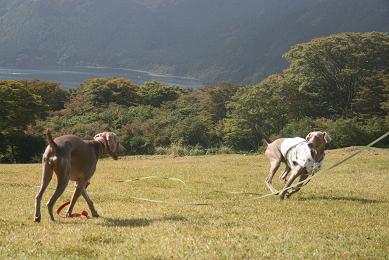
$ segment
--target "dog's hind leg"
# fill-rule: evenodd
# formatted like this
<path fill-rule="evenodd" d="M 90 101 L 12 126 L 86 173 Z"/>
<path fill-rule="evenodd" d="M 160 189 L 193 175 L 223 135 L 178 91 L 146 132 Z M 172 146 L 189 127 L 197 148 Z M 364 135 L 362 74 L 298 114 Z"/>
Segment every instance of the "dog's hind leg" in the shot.
<path fill-rule="evenodd" d="M 275 160 L 271 160 L 270 163 L 271 164 L 269 174 L 265 182 L 268 187 L 271 191 L 271 192 L 275 192 L 277 191 L 272 185 L 272 180 L 274 175 L 278 169 L 280 165 L 281 161 L 282 160 L 273 159 Z"/>
<path fill-rule="evenodd" d="M 40 222 L 41 218 L 41 203 L 42 197 L 44 193 L 52 178 L 53 172 L 53 167 L 46 162 L 44 162 L 43 165 L 42 173 L 42 177 L 40 189 L 35 198 L 35 206 L 34 221 L 36 222 Z"/>
<path fill-rule="evenodd" d="M 287 177 L 291 169 L 287 166 L 286 167 L 284 171 L 280 177 L 281 178 L 279 178 L 281 182 L 286 183 L 287 181 Z"/>
<path fill-rule="evenodd" d="M 58 198 L 62 195 L 66 188 L 68 184 L 69 180 L 69 173 L 70 167 L 66 161 L 67 160 L 63 160 L 59 167 L 54 169 L 57 175 L 57 186 L 55 191 L 51 198 L 47 204 L 48 211 L 50 216 L 51 220 L 54 221 L 53 210 L 53 208 Z"/>

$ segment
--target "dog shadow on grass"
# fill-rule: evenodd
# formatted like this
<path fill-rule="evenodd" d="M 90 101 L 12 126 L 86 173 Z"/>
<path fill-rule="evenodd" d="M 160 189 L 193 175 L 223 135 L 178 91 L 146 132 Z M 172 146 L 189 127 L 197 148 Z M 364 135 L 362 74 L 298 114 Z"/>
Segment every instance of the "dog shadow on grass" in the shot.
<path fill-rule="evenodd" d="M 343 196 L 328 196 L 322 195 L 318 196 L 313 195 L 306 197 L 302 197 L 298 198 L 298 200 L 303 201 L 323 200 L 334 201 L 349 201 L 365 204 L 384 203 L 385 201 L 373 199 L 357 197 L 349 196 L 351 197 Z"/>
<path fill-rule="evenodd" d="M 104 223 L 100 224 L 108 227 L 141 227 L 148 226 L 156 222 L 185 222 L 188 220 L 184 217 L 176 215 L 171 215 L 173 216 L 167 216 L 159 218 L 154 218 L 150 219 L 144 218 L 132 218 L 128 219 L 120 218 L 104 218 Z"/>

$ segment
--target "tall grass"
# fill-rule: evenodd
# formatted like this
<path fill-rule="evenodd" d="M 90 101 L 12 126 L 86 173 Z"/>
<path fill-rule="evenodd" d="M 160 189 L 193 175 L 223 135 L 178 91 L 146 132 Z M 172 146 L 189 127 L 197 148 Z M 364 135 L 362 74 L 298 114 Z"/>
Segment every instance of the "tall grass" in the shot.
<path fill-rule="evenodd" d="M 191 156 L 211 155 L 220 154 L 231 154 L 235 152 L 229 148 L 224 146 L 216 148 L 204 148 L 198 145 L 193 147 L 181 145 L 182 144 L 174 144 L 174 143 L 167 147 L 156 147 L 155 152 L 156 155 L 170 155 L 174 157 Z"/>

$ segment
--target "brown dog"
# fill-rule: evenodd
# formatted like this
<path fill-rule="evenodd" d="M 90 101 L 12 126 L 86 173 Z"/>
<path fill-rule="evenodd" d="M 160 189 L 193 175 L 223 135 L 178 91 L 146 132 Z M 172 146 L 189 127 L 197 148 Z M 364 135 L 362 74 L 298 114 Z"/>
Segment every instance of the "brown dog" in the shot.
<path fill-rule="evenodd" d="M 57 176 L 57 185 L 56 190 L 47 204 L 49 214 L 52 221 L 54 221 L 53 210 L 54 204 L 64 191 L 68 184 L 69 180 L 76 181 L 76 188 L 72 197 L 70 205 L 67 211 L 67 216 L 71 216 L 74 205 L 81 194 L 86 201 L 91 211 L 93 217 L 99 216 L 93 204 L 86 191 L 85 186 L 94 174 L 99 157 L 107 152 L 113 159 L 118 160 L 118 155 L 122 155 L 126 149 L 120 144 L 117 136 L 112 132 L 104 132 L 96 135 L 93 140 L 85 140 L 73 135 L 65 135 L 53 139 L 49 131 L 47 131 L 47 136 L 49 143 L 43 155 L 42 161 L 43 167 L 41 185 L 35 201 L 35 213 L 34 218 L 35 222 L 40 222 L 41 218 L 41 214 L 40 209 L 42 196 L 51 180 L 54 171 Z"/>
<path fill-rule="evenodd" d="M 308 176 L 309 173 L 319 169 L 324 158 L 325 145 L 331 141 L 331 138 L 327 132 L 312 132 L 307 135 L 305 139 L 297 137 L 295 138 L 280 138 L 272 142 L 268 138 L 267 140 L 268 146 L 264 155 L 269 159 L 271 165 L 269 174 L 265 182 L 271 192 L 278 192 L 272 185 L 272 180 L 282 161 L 286 164 L 286 168 L 280 178 L 286 185 L 285 185 L 284 189 L 290 187 L 295 179 L 300 176 L 300 181 L 305 180 Z M 293 191 L 284 190 L 279 195 L 282 200 L 285 196 L 289 197 L 294 193 L 300 190 L 303 184 L 300 184 L 291 190 Z M 291 176 L 287 179 L 289 172 L 291 172 Z"/>

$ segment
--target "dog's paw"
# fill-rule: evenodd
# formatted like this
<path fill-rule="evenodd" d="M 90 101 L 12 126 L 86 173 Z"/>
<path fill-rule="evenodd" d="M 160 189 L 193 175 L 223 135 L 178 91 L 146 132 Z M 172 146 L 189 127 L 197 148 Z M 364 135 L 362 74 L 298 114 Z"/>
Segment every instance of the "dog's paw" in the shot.
<path fill-rule="evenodd" d="M 279 196 L 280 196 L 280 200 L 284 200 L 285 198 L 289 198 L 291 194 L 291 193 L 286 190 L 285 190 L 281 192 Z"/>

